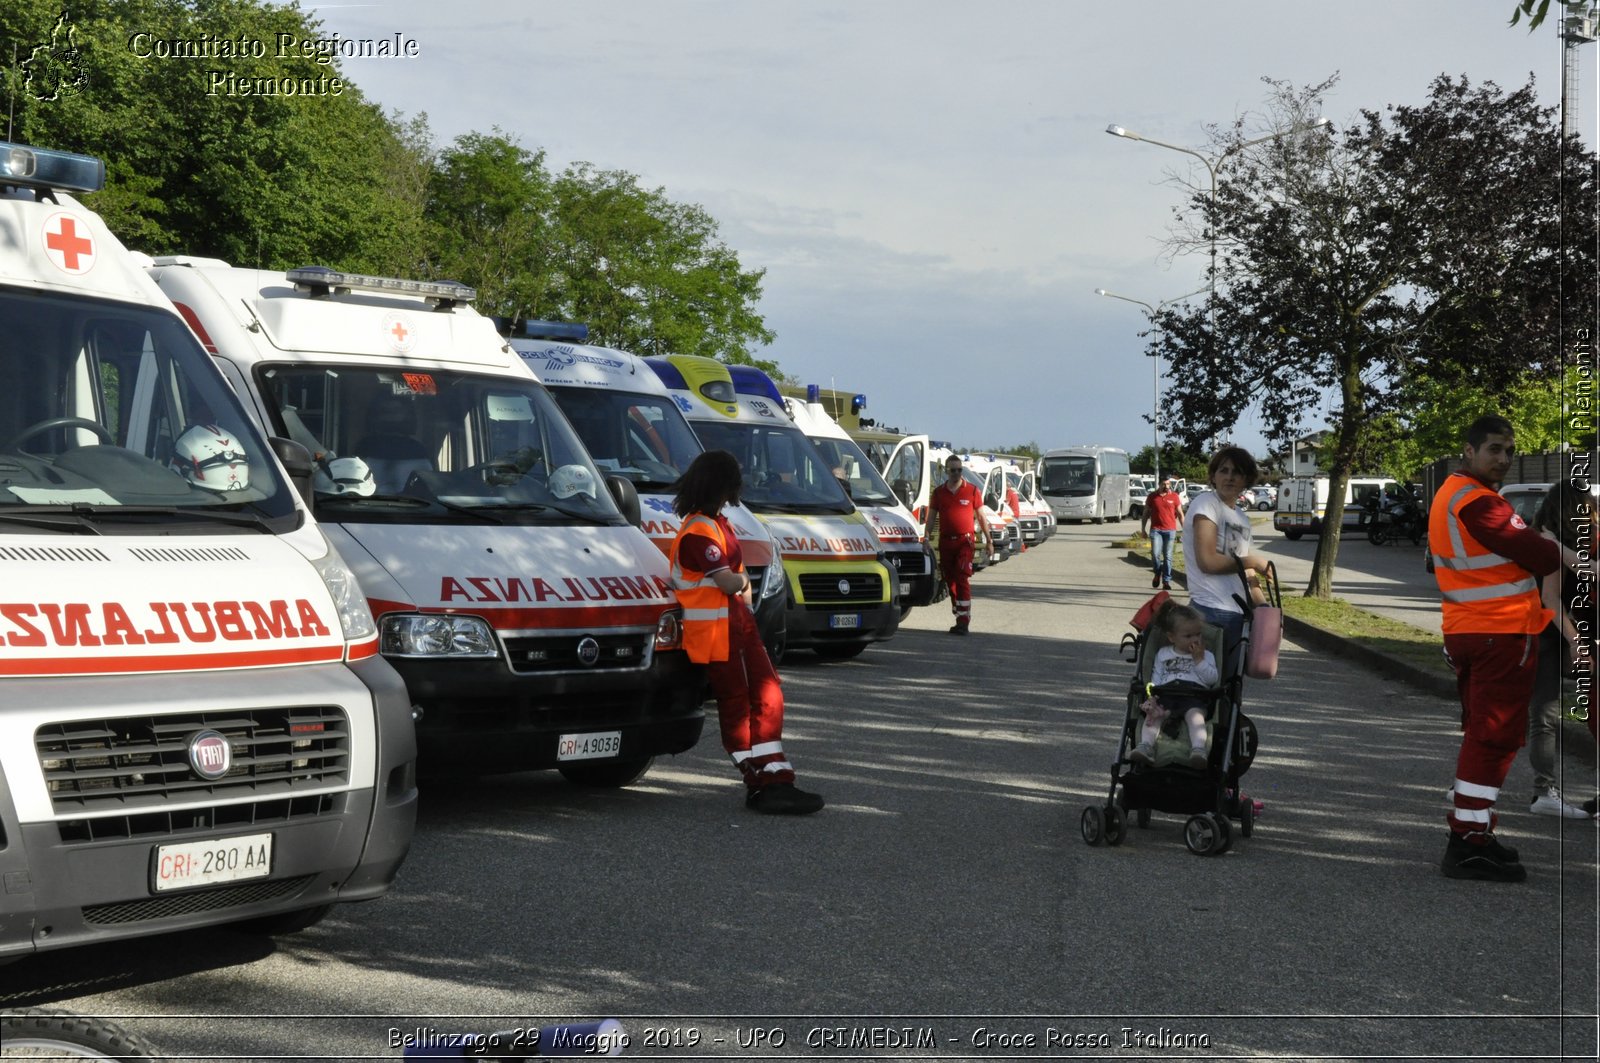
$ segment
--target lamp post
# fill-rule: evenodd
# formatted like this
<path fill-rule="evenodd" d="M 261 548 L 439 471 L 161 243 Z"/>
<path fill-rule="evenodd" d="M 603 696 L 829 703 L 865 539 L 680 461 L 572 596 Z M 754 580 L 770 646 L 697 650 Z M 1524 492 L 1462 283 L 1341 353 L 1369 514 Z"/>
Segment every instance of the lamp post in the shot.
<path fill-rule="evenodd" d="M 1108 125 L 1106 130 L 1108 134 L 1173 150 L 1198 159 L 1207 169 L 1210 180 L 1209 204 L 1215 213 L 1219 169 L 1227 159 L 1248 147 L 1296 134 L 1326 127 L 1331 123 L 1327 117 L 1319 117 L 1311 122 L 1295 125 L 1283 130 L 1232 145 L 1213 158 L 1198 151 L 1146 137 L 1115 124 Z M 1216 347 L 1215 290 L 1217 243 L 1214 221 L 1208 219 L 1210 234 L 1210 255 L 1208 320 L 1214 359 Z"/>
<path fill-rule="evenodd" d="M 1159 356 L 1151 353 L 1153 372 L 1153 398 L 1152 411 L 1154 472 L 1157 486 L 1161 483 L 1159 420 Z M 1209 290 L 1203 288 L 1185 295 L 1164 300 L 1153 306 L 1146 302 L 1121 295 L 1102 288 L 1095 288 L 1095 294 L 1133 303 L 1145 308 L 1148 317 L 1152 322 L 1161 308 Z"/>

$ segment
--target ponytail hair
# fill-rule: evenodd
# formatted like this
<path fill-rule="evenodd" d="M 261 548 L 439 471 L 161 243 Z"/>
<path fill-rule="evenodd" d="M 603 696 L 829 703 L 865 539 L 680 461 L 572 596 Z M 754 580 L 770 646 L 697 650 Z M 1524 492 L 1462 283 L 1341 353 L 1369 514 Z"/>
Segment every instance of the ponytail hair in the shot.
<path fill-rule="evenodd" d="M 1192 607 L 1170 599 L 1161 606 L 1155 617 L 1154 626 L 1167 637 L 1180 622 L 1196 622 L 1204 624 L 1205 620 L 1202 614 Z"/>

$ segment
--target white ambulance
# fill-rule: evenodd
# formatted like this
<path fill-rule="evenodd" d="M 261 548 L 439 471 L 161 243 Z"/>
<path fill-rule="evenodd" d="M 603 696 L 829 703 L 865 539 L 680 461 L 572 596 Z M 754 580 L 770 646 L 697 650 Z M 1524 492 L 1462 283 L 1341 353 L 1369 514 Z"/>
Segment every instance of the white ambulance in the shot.
<path fill-rule="evenodd" d="M 737 394 L 727 365 L 706 357 L 677 355 L 644 359 L 671 393 L 705 447 L 730 451 L 738 458 L 744 475 L 742 501 L 765 523 L 781 555 L 787 581 L 787 645 L 809 648 L 825 658 L 855 658 L 872 642 L 892 638 L 899 625 L 896 583 L 871 525 L 853 503 L 816 450 L 784 412 L 781 394 L 759 397 Z"/>
<path fill-rule="evenodd" d="M 1032 470 L 1023 470 L 1015 460 L 1006 460 L 1005 465 L 1005 475 L 1009 488 L 1016 493 L 1018 500 L 1018 519 L 1023 542 L 1029 546 L 1041 544 L 1054 534 L 1057 524 L 1053 513 L 1038 491 L 1036 475 Z"/>
<path fill-rule="evenodd" d="M 701 734 L 703 679 L 681 650 L 681 624 L 663 556 L 618 507 L 638 509 L 630 482 L 600 474 L 558 406 L 461 285 L 353 275 L 316 267 L 281 273 L 232 268 L 214 259 L 161 258 L 151 273 L 267 425 L 303 444 L 315 454 L 317 515 L 353 567 L 379 625 L 381 652 L 403 676 L 416 708 L 420 766 L 425 773 L 476 774 L 554 768 L 578 784 L 622 787 L 642 776 L 656 755 L 687 751 Z"/>
<path fill-rule="evenodd" d="M 673 507 L 672 485 L 704 448 L 661 380 L 639 357 L 619 350 L 585 345 L 587 327 L 568 323 L 525 321 L 510 342 L 555 397 L 600 470 L 629 479 L 640 500 L 641 528 L 667 557 L 681 525 Z M 765 525 L 742 504 L 723 509 L 739 540 L 747 573 L 758 591 L 754 611 L 762 639 L 774 664 L 780 662 L 785 652 L 786 617 L 784 569 Z M 579 342 L 563 342 L 562 335 Z"/>
<path fill-rule="evenodd" d="M 936 559 L 912 513 L 900 501 L 869 458 L 817 400 L 803 401 L 790 395 L 783 400 L 790 417 L 821 454 L 826 464 L 847 484 L 851 500 L 868 519 L 883 548 L 885 558 L 896 575 L 902 620 L 913 607 L 932 605 L 942 597 L 943 586 L 938 579 Z M 770 378 L 752 366 L 729 366 L 738 393 L 756 396 L 769 396 Z"/>
<path fill-rule="evenodd" d="M 1018 517 L 1009 504 L 1007 489 L 1006 465 L 989 454 L 969 453 L 962 455 L 965 471 L 983 492 L 985 517 L 995 538 L 1001 561 L 1020 553 L 1022 544 L 1022 532 Z"/>
<path fill-rule="evenodd" d="M 99 190 L 105 173 L 98 159 L 0 143 L 0 505 L 0 923 L 0 962 L 42 950 L 232 922 L 275 933 L 310 926 L 336 902 L 375 898 L 387 890 L 407 852 L 416 813 L 415 744 L 409 701 L 394 670 L 378 656 L 374 621 L 339 553 L 311 518 L 296 485 L 309 492 L 309 456 L 294 443 L 261 435 L 168 301 L 95 214 L 64 193 Z"/>

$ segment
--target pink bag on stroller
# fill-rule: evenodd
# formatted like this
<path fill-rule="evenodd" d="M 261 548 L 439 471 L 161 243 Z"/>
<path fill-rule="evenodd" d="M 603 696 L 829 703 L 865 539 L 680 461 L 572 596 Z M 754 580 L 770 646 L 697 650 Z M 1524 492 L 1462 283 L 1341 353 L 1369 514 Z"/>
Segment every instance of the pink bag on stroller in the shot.
<path fill-rule="evenodd" d="M 1250 610 L 1250 631 L 1245 660 L 1245 672 L 1248 677 L 1259 679 L 1272 679 L 1276 675 L 1282 638 L 1283 614 L 1275 567 L 1269 562 L 1265 592 L 1270 604 L 1257 606 Z"/>

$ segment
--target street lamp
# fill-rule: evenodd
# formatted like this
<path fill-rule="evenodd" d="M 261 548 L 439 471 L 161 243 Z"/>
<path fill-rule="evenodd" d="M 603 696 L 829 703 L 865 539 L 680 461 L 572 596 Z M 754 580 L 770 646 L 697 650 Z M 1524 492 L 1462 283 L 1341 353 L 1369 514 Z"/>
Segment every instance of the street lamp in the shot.
<path fill-rule="evenodd" d="M 1213 158 L 1197 151 L 1146 137 L 1115 124 L 1108 125 L 1106 132 L 1112 135 L 1177 151 L 1200 160 L 1206 166 L 1210 179 L 1209 203 L 1215 214 L 1218 174 L 1220 168 L 1229 157 L 1249 147 L 1284 137 L 1325 127 L 1331 123 L 1329 118 L 1319 117 L 1313 121 L 1292 126 L 1286 129 L 1232 145 Z M 1208 318 L 1215 358 L 1216 329 L 1215 314 L 1215 288 L 1217 245 L 1214 219 L 1210 225 L 1210 270 L 1208 278 L 1211 295 L 1209 300 Z"/>
<path fill-rule="evenodd" d="M 1153 437 L 1153 453 L 1155 480 L 1158 487 L 1161 483 L 1159 421 L 1159 355 L 1152 353 L 1153 379 L 1153 398 L 1152 415 Z M 1164 300 L 1153 306 L 1146 302 L 1121 295 L 1102 288 L 1095 288 L 1095 294 L 1129 302 L 1144 307 L 1149 318 L 1152 322 L 1161 308 L 1192 297 L 1208 290 L 1204 288 L 1185 295 Z"/>

